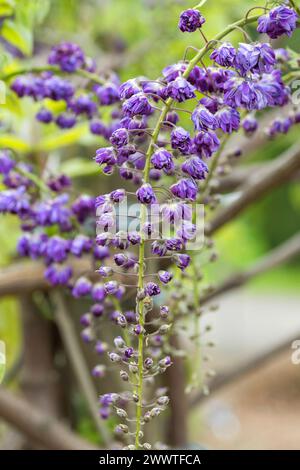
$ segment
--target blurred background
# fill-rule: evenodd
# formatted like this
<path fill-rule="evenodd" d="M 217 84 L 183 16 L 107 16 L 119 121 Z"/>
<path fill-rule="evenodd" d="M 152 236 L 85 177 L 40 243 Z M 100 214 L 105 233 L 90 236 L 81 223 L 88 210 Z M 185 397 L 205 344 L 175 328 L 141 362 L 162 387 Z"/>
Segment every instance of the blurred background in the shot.
<path fill-rule="evenodd" d="M 211 393 L 195 402 L 189 420 L 189 440 L 191 445 L 222 449 L 299 449 L 300 433 L 298 408 L 300 400 L 300 367 L 291 363 L 292 341 L 300 338 L 300 258 L 296 257 L 290 261 L 257 276 L 240 289 L 232 291 L 217 299 L 219 308 L 203 317 L 203 330 L 208 324 L 213 329 L 205 336 L 204 353 L 210 355 L 210 367 L 216 371 Z M 19 12 L 14 20 L 16 24 L 9 33 L 2 34 L 2 67 L 8 59 L 3 47 L 7 42 L 21 53 L 12 60 L 19 65 L 43 63 L 52 45 L 64 40 L 78 43 L 87 54 L 96 59 L 100 69 L 110 68 L 118 72 L 123 80 L 139 75 L 154 78 L 160 75 L 162 68 L 183 58 L 187 46 L 201 47 L 201 36 L 181 34 L 176 27 L 181 10 L 193 6 L 189 1 L 176 0 L 39 0 L 34 13 L 28 14 L 22 1 L 16 2 Z M 298 232 L 300 224 L 300 188 L 298 179 L 294 178 L 249 207 L 239 218 L 229 224 L 216 235 L 216 244 L 220 255 L 218 261 L 204 273 L 215 285 L 235 272 L 247 269 L 262 256 Z M 43 128 L 33 119 L 38 107 L 28 99 L 18 103 L 13 95 L 8 95 L 7 105 L 0 107 L 0 148 L 9 145 L 25 156 L 31 149 L 39 149 L 41 155 L 49 154 L 59 162 L 61 170 L 75 179 L 77 189 L 89 187 L 91 194 L 100 194 L 112 182 L 99 175 L 91 159 L 100 141 L 89 134 L 87 127 L 83 125 L 69 131 L 60 131 L 50 125 Z M 7 353 L 7 371 L 16 366 L 22 355 L 22 331 L 19 300 L 12 295 L 0 299 L 0 339 L 5 340 Z M 243 16 L 247 10 L 257 5 L 256 1 L 208 0 L 202 8 L 206 18 L 205 35 L 211 37 L 227 25 Z M 260 165 L 277 157 L 299 139 L 299 128 L 295 127 L 286 135 L 269 142 L 263 135 L 246 143 L 241 166 Z M 19 232 L 17 223 L 12 217 L 1 217 L 0 230 L 0 262 L 3 269 L 14 262 L 16 257 L 15 248 Z M 74 391 L 74 428 L 83 437 L 97 443 L 97 435 L 80 395 Z M 299 29 L 288 44 L 299 52 Z M 0 448 L 6 433 L 4 423 L 0 429 Z M 8 386 L 14 389 L 18 387 L 18 380 L 13 377 Z M 232 42 L 240 41 L 240 32 L 232 34 Z M 249 28 L 250 36 L 256 37 L 255 28 Z M 229 200 L 235 195 L 231 193 L 223 197 Z M 205 347 L 212 342 L 215 347 Z M 284 47 L 284 40 L 277 45 Z"/>

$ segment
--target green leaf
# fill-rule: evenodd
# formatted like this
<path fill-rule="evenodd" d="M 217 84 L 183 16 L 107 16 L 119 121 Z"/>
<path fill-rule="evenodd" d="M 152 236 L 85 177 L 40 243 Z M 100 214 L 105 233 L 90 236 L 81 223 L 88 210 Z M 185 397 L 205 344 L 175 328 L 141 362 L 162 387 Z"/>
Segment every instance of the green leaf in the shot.
<path fill-rule="evenodd" d="M 10 20 L 5 20 L 0 31 L 0 35 L 7 41 L 14 46 L 19 50 L 25 55 L 30 55 L 32 51 L 32 47 L 33 39 L 31 31 L 23 25 L 19 23 L 16 23 Z"/>
<path fill-rule="evenodd" d="M 82 124 L 68 131 L 55 132 L 49 136 L 44 137 L 41 141 L 37 146 L 37 150 L 44 151 L 50 151 L 74 144 L 79 142 L 82 137 L 87 133 L 87 124 Z"/>
<path fill-rule="evenodd" d="M 0 134 L 0 148 L 8 148 L 13 150 L 17 152 L 25 153 L 30 151 L 30 145 L 25 141 L 20 138 L 10 134 Z"/>
<path fill-rule="evenodd" d="M 10 16 L 13 15 L 14 11 L 15 3 L 13 0 L 0 0 L 0 17 Z"/>
<path fill-rule="evenodd" d="M 85 159 L 78 157 L 79 158 L 74 158 L 63 163 L 61 166 L 62 173 L 66 174 L 68 176 L 73 178 L 85 176 L 90 176 L 95 175 L 100 172 L 100 168 L 96 165 L 94 161 L 89 161 Z"/>

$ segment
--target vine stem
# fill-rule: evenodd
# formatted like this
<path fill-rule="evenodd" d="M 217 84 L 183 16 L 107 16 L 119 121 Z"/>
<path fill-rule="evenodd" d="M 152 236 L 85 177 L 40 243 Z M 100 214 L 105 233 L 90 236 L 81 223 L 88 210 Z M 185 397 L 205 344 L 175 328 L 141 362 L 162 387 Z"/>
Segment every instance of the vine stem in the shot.
<path fill-rule="evenodd" d="M 31 73 L 54 72 L 52 73 L 59 74 L 68 75 L 67 73 L 62 71 L 59 67 L 48 65 L 50 66 L 37 66 L 29 68 L 22 68 L 9 73 L 5 75 L 0 77 L 4 81 L 8 81 L 16 76 Z M 95 82 L 102 85 L 106 82 L 96 74 L 83 69 L 77 69 L 74 74 L 85 78 Z"/>
<path fill-rule="evenodd" d="M 138 362 L 137 393 L 136 416 L 135 448 L 137 451 L 140 447 L 139 437 L 140 439 L 142 411 L 143 387 L 143 372 L 144 350 L 144 334 L 143 329 L 145 321 L 144 314 L 144 305 L 143 300 L 137 300 L 137 311 L 140 325 L 142 326 L 142 332 L 139 336 L 138 345 Z M 255 21 L 261 16 L 257 15 L 248 18 L 244 18 L 228 26 L 225 30 L 218 34 L 201 49 L 198 52 L 190 61 L 187 68 L 183 74 L 183 78 L 187 78 L 195 66 L 213 46 L 215 41 L 221 40 L 233 31 L 238 27 L 242 27 Z M 172 98 L 168 98 L 163 107 L 152 134 L 147 151 L 144 172 L 144 183 L 148 183 L 149 179 L 150 165 L 152 152 L 157 142 L 161 127 L 174 101 Z M 144 273 L 145 251 L 145 242 L 143 238 L 142 228 L 146 220 L 147 212 L 146 207 L 142 204 L 141 211 L 141 222 L 140 226 L 141 240 L 139 247 L 139 260 L 138 283 L 138 292 L 144 288 Z"/>

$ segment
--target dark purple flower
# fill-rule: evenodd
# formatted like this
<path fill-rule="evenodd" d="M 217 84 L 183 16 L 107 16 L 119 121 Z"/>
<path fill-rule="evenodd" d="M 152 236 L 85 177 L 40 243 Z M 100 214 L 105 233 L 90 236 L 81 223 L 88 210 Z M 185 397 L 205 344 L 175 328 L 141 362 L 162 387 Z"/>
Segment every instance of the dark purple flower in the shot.
<path fill-rule="evenodd" d="M 110 139 L 110 141 L 112 144 L 118 148 L 122 147 L 128 144 L 129 142 L 129 135 L 127 129 L 123 128 L 120 128 L 113 132 L 113 133 Z"/>
<path fill-rule="evenodd" d="M 163 220 L 167 220 L 169 223 L 173 224 L 183 220 L 188 220 L 192 218 L 192 208 L 188 205 L 181 203 L 173 202 L 175 203 L 170 203 L 164 204 L 161 208 L 161 213 L 163 217 Z"/>
<path fill-rule="evenodd" d="M 48 261 L 50 262 L 54 262 L 61 263 L 67 258 L 70 247 L 70 245 L 69 241 L 65 239 L 58 236 L 54 236 L 54 237 L 49 238 L 46 248 L 46 253 L 45 253 Z"/>
<path fill-rule="evenodd" d="M 147 115 L 151 114 L 153 109 L 147 97 L 144 93 L 140 92 L 136 94 L 135 94 L 123 103 L 123 110 L 125 114 L 131 117 L 138 115 Z"/>
<path fill-rule="evenodd" d="M 198 10 L 192 9 L 187 9 L 181 13 L 179 23 L 178 25 L 180 30 L 183 32 L 188 32 L 190 33 L 195 31 L 199 28 L 205 23 L 205 19 Z"/>
<path fill-rule="evenodd" d="M 191 138 L 189 132 L 184 129 L 181 127 L 177 127 L 172 130 L 171 135 L 171 145 L 173 149 L 178 149 L 181 153 L 185 155 L 189 153 L 190 152 L 191 142 Z"/>
<path fill-rule="evenodd" d="M 288 103 L 290 92 L 289 88 L 284 85 L 281 74 L 281 70 L 274 70 L 269 74 L 263 74 L 260 80 L 258 81 L 257 88 L 262 95 L 263 95 L 266 102 L 266 106 L 282 106 Z"/>
<path fill-rule="evenodd" d="M 183 172 L 188 174 L 189 175 L 193 178 L 198 180 L 202 180 L 206 178 L 206 174 L 209 172 L 207 165 L 203 162 L 199 156 L 193 156 L 189 158 L 182 164 L 181 168 Z"/>
<path fill-rule="evenodd" d="M 223 107 L 215 115 L 218 121 L 218 126 L 224 133 L 228 133 L 229 134 L 239 129 L 240 121 L 240 116 L 239 112 L 235 109 L 230 107 Z"/>
<path fill-rule="evenodd" d="M 183 221 L 182 221 L 181 225 L 176 232 L 177 236 L 183 240 L 184 242 L 188 240 L 192 240 L 194 237 L 196 233 L 196 225 L 190 221 L 185 220 Z"/>
<path fill-rule="evenodd" d="M 154 152 L 151 158 L 151 162 L 156 169 L 162 169 L 168 171 L 172 171 L 174 168 L 173 155 L 168 151 L 164 149 L 159 149 Z"/>
<path fill-rule="evenodd" d="M 275 119 L 272 123 L 270 127 L 267 131 L 267 133 L 269 137 L 273 137 L 280 133 L 285 134 L 287 134 L 289 130 L 293 124 L 293 120 L 290 116 L 286 118 L 280 119 Z"/>
<path fill-rule="evenodd" d="M 41 108 L 36 115 L 36 119 L 40 122 L 47 124 L 53 121 L 53 115 L 51 111 L 46 108 Z"/>
<path fill-rule="evenodd" d="M 112 191 L 109 196 L 111 201 L 115 203 L 119 203 L 123 201 L 124 200 L 126 196 L 126 192 L 125 189 L 118 189 L 113 191 Z"/>
<path fill-rule="evenodd" d="M 201 157 L 211 157 L 212 154 L 217 151 L 220 145 L 220 142 L 215 132 L 211 131 L 199 131 L 195 136 L 193 140 L 193 148 L 196 153 Z"/>
<path fill-rule="evenodd" d="M 113 281 L 108 281 L 108 282 L 104 284 L 105 291 L 107 295 L 113 295 L 117 293 L 119 287 L 117 281 L 111 280 Z"/>
<path fill-rule="evenodd" d="M 123 99 L 128 99 L 134 95 L 135 94 L 139 93 L 141 90 L 141 89 L 138 85 L 135 79 L 131 79 L 121 84 L 119 88 L 119 93 L 120 99 L 125 100 Z"/>
<path fill-rule="evenodd" d="M 152 282 L 148 282 L 145 287 L 146 296 L 147 295 L 151 297 L 151 296 L 155 296 L 160 294 L 160 288 L 156 283 Z"/>
<path fill-rule="evenodd" d="M 186 254 L 175 254 L 174 256 L 173 254 L 173 259 L 177 267 L 178 267 L 182 270 L 185 270 L 188 266 L 190 262 L 190 256 Z"/>
<path fill-rule="evenodd" d="M 217 120 L 213 114 L 207 109 L 202 105 L 198 105 L 195 109 L 192 114 L 192 120 L 194 124 L 195 129 L 198 130 L 206 130 L 211 129 L 213 130 L 217 128 L 218 124 Z"/>
<path fill-rule="evenodd" d="M 151 204 L 156 203 L 156 197 L 151 185 L 148 183 L 144 183 L 136 192 L 136 194 L 139 201 L 144 204 Z"/>
<path fill-rule="evenodd" d="M 99 246 L 95 246 L 93 249 L 93 255 L 94 259 L 99 260 L 103 260 L 109 257 L 110 255 L 109 248 L 106 246 L 103 247 Z"/>
<path fill-rule="evenodd" d="M 129 232 L 127 237 L 129 242 L 133 245 L 137 245 L 140 244 L 141 240 L 141 238 L 140 233 L 132 231 L 134 232 Z"/>
<path fill-rule="evenodd" d="M 183 249 L 184 245 L 182 240 L 178 238 L 174 237 L 166 240 L 166 246 L 167 250 L 172 251 L 179 251 Z"/>
<path fill-rule="evenodd" d="M 96 152 L 95 160 L 97 164 L 102 165 L 104 164 L 109 165 L 114 165 L 117 161 L 115 151 L 113 147 L 102 147 L 104 148 L 99 148 Z"/>
<path fill-rule="evenodd" d="M 162 72 L 164 78 L 168 83 L 173 81 L 184 73 L 187 67 L 186 63 L 182 62 L 174 64 L 168 66 L 164 68 Z"/>
<path fill-rule="evenodd" d="M 101 283 L 95 283 L 92 288 L 91 294 L 94 301 L 97 302 L 101 302 L 105 299 L 106 295 L 106 291 L 104 285 Z"/>
<path fill-rule="evenodd" d="M 268 104 L 268 99 L 262 92 L 259 88 L 258 83 L 252 80 L 245 80 L 242 78 L 232 78 L 226 82 L 225 86 L 225 90 L 224 101 L 228 106 L 235 108 L 239 107 L 244 108 L 248 110 L 254 110 L 261 109 L 265 108 Z"/>
<path fill-rule="evenodd" d="M 73 128 L 76 123 L 76 118 L 75 116 L 71 114 L 66 112 L 59 115 L 56 119 L 56 121 L 55 121 L 58 126 L 59 127 L 63 129 L 68 129 Z"/>
<path fill-rule="evenodd" d="M 67 101 L 74 95 L 74 87 L 69 81 L 57 76 L 51 76 L 44 81 L 44 96 L 53 100 L 58 101 L 62 100 Z"/>
<path fill-rule="evenodd" d="M 44 274 L 45 278 L 48 282 L 54 286 L 61 285 L 67 285 L 69 281 L 72 276 L 72 268 L 69 266 L 58 266 L 50 265 L 46 270 Z"/>
<path fill-rule="evenodd" d="M 104 311 L 104 305 L 101 303 L 97 303 L 93 304 L 90 310 L 94 317 L 98 317 L 97 318 L 103 315 Z M 93 298 L 93 293 L 94 289 L 97 284 L 96 283 L 93 287 L 92 292 L 92 296 Z M 102 298 L 101 300 L 103 300 Z"/>
<path fill-rule="evenodd" d="M 78 69 L 83 67 L 85 60 L 85 58 L 82 50 L 77 44 L 65 42 L 53 47 L 48 58 L 48 63 L 52 65 L 57 65 L 65 72 L 71 73 L 76 71 Z"/>
<path fill-rule="evenodd" d="M 239 74 L 245 75 L 250 72 L 262 74 L 263 73 L 268 73 L 272 71 L 276 62 L 275 53 L 273 49 L 269 44 L 265 43 L 250 44 L 244 43 L 240 43 L 236 56 L 235 61 L 235 68 L 241 73 Z"/>
<path fill-rule="evenodd" d="M 179 76 L 173 81 L 169 82 L 168 86 L 166 91 L 168 96 L 175 100 L 175 101 L 182 102 L 195 97 L 195 92 L 194 94 L 195 87 L 188 82 L 185 78 Z"/>
<path fill-rule="evenodd" d="M 265 15 L 261 16 L 258 20 L 258 24 L 257 31 L 260 33 L 266 33 L 270 38 L 275 39 L 279 37 L 284 34 L 291 36 L 292 32 L 295 30 L 298 17 L 297 13 L 292 9 L 283 5 L 274 8 Z"/>
<path fill-rule="evenodd" d="M 233 66 L 236 54 L 236 51 L 234 47 L 229 42 L 225 42 L 222 44 L 216 49 L 211 53 L 210 58 L 211 60 L 215 61 L 218 65 L 226 67 L 230 67 Z"/>
<path fill-rule="evenodd" d="M 4 151 L 0 151 L 0 173 L 4 175 L 8 174 L 15 166 L 16 164 L 16 162 L 10 158 L 7 151 L 3 150 Z"/>
<path fill-rule="evenodd" d="M 97 105 L 89 95 L 85 94 L 86 95 L 81 95 L 75 98 L 69 105 L 69 106 L 76 115 L 85 114 L 86 114 L 89 119 L 96 113 L 97 109 Z"/>
<path fill-rule="evenodd" d="M 47 184 L 50 189 L 55 192 L 59 192 L 66 188 L 70 187 L 72 183 L 70 178 L 67 175 L 63 174 L 62 174 L 58 176 L 59 177 L 49 179 L 47 182 Z"/>
<path fill-rule="evenodd" d="M 213 114 L 215 114 L 216 113 L 218 109 L 220 104 L 221 104 L 221 100 L 215 97 L 211 97 L 207 96 L 208 97 L 204 97 L 198 102 L 201 104 Z"/>
<path fill-rule="evenodd" d="M 103 85 L 97 85 L 93 88 L 98 98 L 100 104 L 103 105 L 110 105 L 115 103 L 119 101 L 119 88 L 116 84 L 112 83 L 108 83 L 108 84 L 101 86 Z"/>
<path fill-rule="evenodd" d="M 164 242 L 162 241 L 155 240 L 151 245 L 151 253 L 160 257 L 165 255 L 167 251 L 167 249 Z"/>
<path fill-rule="evenodd" d="M 170 188 L 171 192 L 177 197 L 183 199 L 187 199 L 193 201 L 197 200 L 196 199 L 198 189 L 196 184 L 192 179 L 188 178 L 180 179 L 177 183 L 173 184 Z"/>
<path fill-rule="evenodd" d="M 88 279 L 84 277 L 80 277 L 76 282 L 72 290 L 72 294 L 75 298 L 79 298 L 87 295 L 91 293 L 92 287 L 92 283 Z"/>
<path fill-rule="evenodd" d="M 98 120 L 93 120 L 90 124 L 90 130 L 92 134 L 99 135 L 105 137 L 106 133 L 106 128 L 105 124 Z"/>
<path fill-rule="evenodd" d="M 167 271 L 160 270 L 158 273 L 159 280 L 164 284 L 165 284 L 169 283 L 172 279 L 173 278 L 173 274 Z"/>
<path fill-rule="evenodd" d="M 247 135 L 251 135 L 256 131 L 258 127 L 258 123 L 256 119 L 255 118 L 251 116 L 247 116 L 242 122 L 242 126 L 246 134 Z"/>
<path fill-rule="evenodd" d="M 81 195 L 73 202 L 72 207 L 72 211 L 75 215 L 80 223 L 83 223 L 86 219 L 86 218 L 95 214 L 95 200 L 93 197 L 86 195 Z"/>
<path fill-rule="evenodd" d="M 79 257 L 84 253 L 88 253 L 91 249 L 93 244 L 93 240 L 90 238 L 84 235 L 78 235 L 71 241 L 70 251 L 74 256 Z"/>

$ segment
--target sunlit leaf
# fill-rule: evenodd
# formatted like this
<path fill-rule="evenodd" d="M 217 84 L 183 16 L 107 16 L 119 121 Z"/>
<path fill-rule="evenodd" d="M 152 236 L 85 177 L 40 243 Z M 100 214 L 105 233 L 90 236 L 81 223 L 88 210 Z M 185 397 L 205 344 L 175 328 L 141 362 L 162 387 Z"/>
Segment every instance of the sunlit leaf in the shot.
<path fill-rule="evenodd" d="M 4 39 L 26 55 L 30 55 L 32 51 L 32 44 L 33 40 L 31 31 L 22 24 L 16 23 L 10 20 L 5 20 L 0 31 L 0 34 Z"/>
<path fill-rule="evenodd" d="M 17 152 L 26 152 L 30 151 L 30 146 L 27 142 L 20 138 L 16 136 L 9 134 L 0 134 L 0 148 L 9 148 Z"/>
<path fill-rule="evenodd" d="M 86 134 L 87 130 L 87 124 L 77 125 L 75 128 L 68 131 L 64 131 L 56 132 L 43 138 L 37 147 L 37 150 L 44 151 L 50 151 L 74 144 L 80 141 L 81 138 Z"/>
<path fill-rule="evenodd" d="M 61 171 L 65 174 L 72 178 L 84 176 L 89 176 L 99 174 L 100 170 L 98 166 L 92 161 L 78 157 L 64 162 L 61 166 Z"/>

